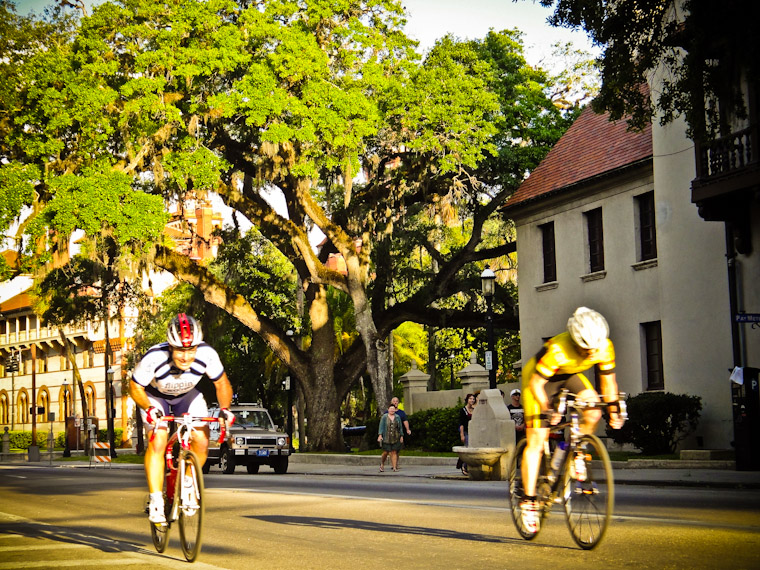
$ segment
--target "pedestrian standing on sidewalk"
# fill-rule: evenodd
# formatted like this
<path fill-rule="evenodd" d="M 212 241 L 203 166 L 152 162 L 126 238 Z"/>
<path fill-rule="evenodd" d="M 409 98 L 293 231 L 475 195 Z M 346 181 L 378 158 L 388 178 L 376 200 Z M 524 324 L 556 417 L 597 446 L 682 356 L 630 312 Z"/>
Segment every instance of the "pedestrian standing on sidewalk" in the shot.
<path fill-rule="evenodd" d="M 521 397 L 521 391 L 518 389 L 513 389 L 510 394 L 511 403 L 507 405 L 510 412 L 511 418 L 515 423 L 516 437 L 516 441 L 519 441 L 525 437 L 525 431 L 524 410 L 520 399 Z"/>
<path fill-rule="evenodd" d="M 391 465 L 394 472 L 397 471 L 398 457 L 398 453 L 403 444 L 403 426 L 400 418 L 396 413 L 396 406 L 390 405 L 387 412 L 381 418 L 378 430 L 378 443 L 382 446 L 383 452 L 381 457 L 380 472 L 383 472 L 386 459 L 390 454 Z"/>
<path fill-rule="evenodd" d="M 473 414 L 477 399 L 476 394 L 467 394 L 465 398 L 465 406 L 460 409 L 459 420 L 459 431 L 460 439 L 465 446 L 468 446 L 469 441 L 468 436 L 468 426 Z M 460 457 L 457 462 L 457 469 L 461 469 L 466 473 L 467 469 Z"/>
<path fill-rule="evenodd" d="M 404 440 L 402 448 L 409 444 L 409 441 L 411 434 L 408 418 L 404 410 L 399 407 L 400 403 L 399 398 L 394 396 L 391 401 L 391 403 L 396 409 L 396 414 L 400 419 L 402 423 L 402 433 L 404 436 Z M 397 461 L 397 466 L 396 470 L 400 470 L 400 449 L 399 451 Z"/>

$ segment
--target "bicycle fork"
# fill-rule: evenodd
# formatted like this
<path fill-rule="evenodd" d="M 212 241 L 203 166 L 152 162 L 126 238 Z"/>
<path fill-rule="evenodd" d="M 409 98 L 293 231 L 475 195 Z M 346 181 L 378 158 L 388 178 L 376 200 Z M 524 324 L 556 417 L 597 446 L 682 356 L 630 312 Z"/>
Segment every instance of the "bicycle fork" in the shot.
<path fill-rule="evenodd" d="M 172 507 L 167 517 L 167 521 L 175 521 L 178 519 L 179 505 L 181 497 L 179 493 L 179 485 L 178 474 L 183 472 L 184 461 L 179 457 L 179 464 L 175 466 L 171 447 L 167 447 L 166 458 L 167 478 L 167 484 L 166 488 L 167 500 Z"/>

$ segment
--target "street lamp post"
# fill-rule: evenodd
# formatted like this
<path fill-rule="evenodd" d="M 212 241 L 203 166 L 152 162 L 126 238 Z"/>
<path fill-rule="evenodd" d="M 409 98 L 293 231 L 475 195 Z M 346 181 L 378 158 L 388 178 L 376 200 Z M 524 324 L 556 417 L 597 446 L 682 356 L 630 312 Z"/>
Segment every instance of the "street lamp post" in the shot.
<path fill-rule="evenodd" d="M 290 453 L 294 452 L 293 437 L 293 382 L 290 375 L 287 375 L 285 381 L 285 388 L 287 391 L 287 431 Z M 286 330 L 286 334 L 290 339 L 294 334 L 293 330 Z"/>
<path fill-rule="evenodd" d="M 61 391 L 64 402 L 63 411 L 64 433 L 64 446 L 63 457 L 71 457 L 71 451 L 69 445 L 69 424 L 68 420 L 71 411 L 69 409 L 67 381 L 64 378 Z"/>
<path fill-rule="evenodd" d="M 115 434 L 114 421 L 115 411 L 114 404 L 113 381 L 116 370 L 115 368 L 109 366 L 106 371 L 106 376 L 107 380 L 106 384 L 107 430 L 110 448 L 110 452 L 111 458 L 116 458 L 117 454 L 115 450 Z"/>
<path fill-rule="evenodd" d="M 450 385 L 449 389 L 454 389 L 454 361 L 455 357 L 454 353 L 450 353 L 449 357 L 450 363 L 450 372 L 451 378 Z"/>
<path fill-rule="evenodd" d="M 488 346 L 488 351 L 486 352 L 485 367 L 488 371 L 489 375 L 489 389 L 496 389 L 496 380 L 497 358 L 495 350 L 493 323 L 493 300 L 495 284 L 495 274 L 488 264 L 484 270 L 481 275 L 482 292 L 487 301 L 486 323 Z"/>

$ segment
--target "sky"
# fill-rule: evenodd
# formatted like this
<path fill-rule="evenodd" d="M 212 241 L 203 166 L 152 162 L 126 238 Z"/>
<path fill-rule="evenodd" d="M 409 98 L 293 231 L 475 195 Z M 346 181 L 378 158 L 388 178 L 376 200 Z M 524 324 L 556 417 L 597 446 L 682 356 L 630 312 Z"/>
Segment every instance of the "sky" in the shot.
<path fill-rule="evenodd" d="M 406 31 L 407 35 L 420 42 L 420 48 L 423 52 L 432 47 L 436 39 L 450 33 L 461 39 L 479 39 L 484 37 L 490 29 L 499 31 L 516 27 L 523 32 L 527 60 L 534 65 L 543 62 L 545 67 L 550 67 L 551 45 L 558 41 L 572 41 L 575 46 L 596 53 L 583 32 L 551 27 L 546 21 L 553 11 L 540 5 L 536 0 L 433 0 L 401 0 L 409 15 Z M 19 13 L 27 13 L 33 10 L 39 13 L 53 0 L 16 0 L 16 5 Z M 94 4 L 93 0 L 85 0 L 88 7 Z"/>

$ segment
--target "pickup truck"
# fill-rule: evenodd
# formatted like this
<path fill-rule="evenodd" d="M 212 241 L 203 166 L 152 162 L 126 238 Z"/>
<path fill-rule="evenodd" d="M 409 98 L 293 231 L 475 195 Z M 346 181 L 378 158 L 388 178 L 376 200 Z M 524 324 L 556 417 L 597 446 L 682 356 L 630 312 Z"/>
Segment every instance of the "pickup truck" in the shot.
<path fill-rule="evenodd" d="M 204 473 L 208 473 L 211 466 L 217 466 L 226 474 L 233 473 L 237 465 L 245 465 L 249 474 L 257 474 L 261 465 L 269 465 L 278 475 L 287 473 L 290 450 L 290 443 L 286 434 L 278 432 L 267 409 L 256 403 L 243 403 L 230 405 L 230 410 L 236 418 L 223 443 L 219 444 L 219 423 L 210 423 L 210 437 L 208 458 L 203 468 Z M 208 410 L 212 417 L 219 417 L 220 409 L 213 407 Z"/>

